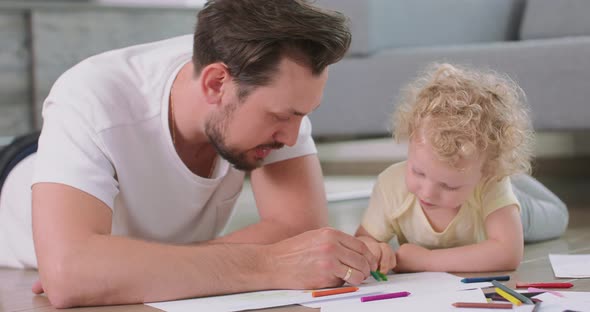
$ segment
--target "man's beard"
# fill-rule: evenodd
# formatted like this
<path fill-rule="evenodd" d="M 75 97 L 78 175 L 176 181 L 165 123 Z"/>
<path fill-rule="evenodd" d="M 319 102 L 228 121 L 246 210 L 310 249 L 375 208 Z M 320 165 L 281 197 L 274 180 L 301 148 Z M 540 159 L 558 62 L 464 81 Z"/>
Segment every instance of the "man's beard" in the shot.
<path fill-rule="evenodd" d="M 240 152 L 227 146 L 225 142 L 225 134 L 228 122 L 231 118 L 232 110 L 222 112 L 223 117 L 219 118 L 214 117 L 206 121 L 205 132 L 209 140 L 219 155 L 233 165 L 236 169 L 249 172 L 262 166 L 263 159 L 259 159 L 252 162 L 248 161 L 247 151 Z M 264 148 L 279 149 L 285 145 L 274 141 L 274 143 L 260 145 L 256 148 Z"/>

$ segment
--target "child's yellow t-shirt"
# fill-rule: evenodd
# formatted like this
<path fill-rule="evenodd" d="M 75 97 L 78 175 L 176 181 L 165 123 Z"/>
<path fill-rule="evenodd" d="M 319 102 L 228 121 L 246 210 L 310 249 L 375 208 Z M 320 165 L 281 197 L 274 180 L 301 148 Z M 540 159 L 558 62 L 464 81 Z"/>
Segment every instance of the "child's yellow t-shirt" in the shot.
<path fill-rule="evenodd" d="M 364 215 L 361 225 L 376 239 L 383 242 L 389 242 L 393 237 L 397 236 L 399 244 L 410 243 L 419 245 L 429 249 L 447 248 L 477 243 L 486 239 L 485 220 L 488 215 L 498 209 L 514 204 L 521 209 L 512 189 L 509 177 L 499 180 L 481 182 L 462 206 L 454 218 L 443 232 L 436 232 L 432 227 L 426 217 L 416 196 L 408 191 L 405 181 L 406 161 L 391 166 L 380 174 L 375 185 L 369 202 L 369 206 Z"/>

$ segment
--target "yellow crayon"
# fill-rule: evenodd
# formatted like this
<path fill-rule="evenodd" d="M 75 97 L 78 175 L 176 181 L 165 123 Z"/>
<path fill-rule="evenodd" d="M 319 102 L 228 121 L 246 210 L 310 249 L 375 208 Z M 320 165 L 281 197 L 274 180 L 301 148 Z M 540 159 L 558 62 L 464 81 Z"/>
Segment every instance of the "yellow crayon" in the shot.
<path fill-rule="evenodd" d="M 498 294 L 510 302 L 518 306 L 522 305 L 522 302 L 513 296 L 501 289 L 497 287 L 496 286 L 495 290 Z"/>

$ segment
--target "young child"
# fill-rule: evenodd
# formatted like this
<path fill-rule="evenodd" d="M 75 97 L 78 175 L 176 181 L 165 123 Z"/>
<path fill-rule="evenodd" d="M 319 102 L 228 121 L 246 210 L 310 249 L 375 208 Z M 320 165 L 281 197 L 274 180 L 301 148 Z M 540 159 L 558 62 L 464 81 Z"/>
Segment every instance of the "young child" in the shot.
<path fill-rule="evenodd" d="M 493 72 L 483 72 L 443 64 L 437 65 L 407 88 L 394 117 L 394 135 L 397 141 L 408 140 L 408 157 L 406 161 L 392 165 L 379 175 L 366 212 L 356 234 L 380 260 L 380 271 L 432 271 L 465 272 L 515 270 L 523 257 L 523 221 L 532 240 L 545 239 L 563 234 L 568 220 L 567 208 L 558 198 L 530 176 L 517 175 L 525 205 L 519 204 L 509 176 L 530 171 L 533 132 L 522 90 L 508 78 Z M 395 253 L 387 242 L 396 236 L 401 247 Z"/>

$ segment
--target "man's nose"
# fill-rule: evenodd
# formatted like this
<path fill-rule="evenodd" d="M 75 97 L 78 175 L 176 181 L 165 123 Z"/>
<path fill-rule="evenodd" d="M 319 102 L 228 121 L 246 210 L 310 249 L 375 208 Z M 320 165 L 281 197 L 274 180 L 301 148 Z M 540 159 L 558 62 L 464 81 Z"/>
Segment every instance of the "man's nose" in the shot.
<path fill-rule="evenodd" d="M 273 139 L 278 142 L 288 146 L 293 146 L 296 144 L 302 119 L 298 119 L 288 123 L 282 128 L 274 135 Z"/>

